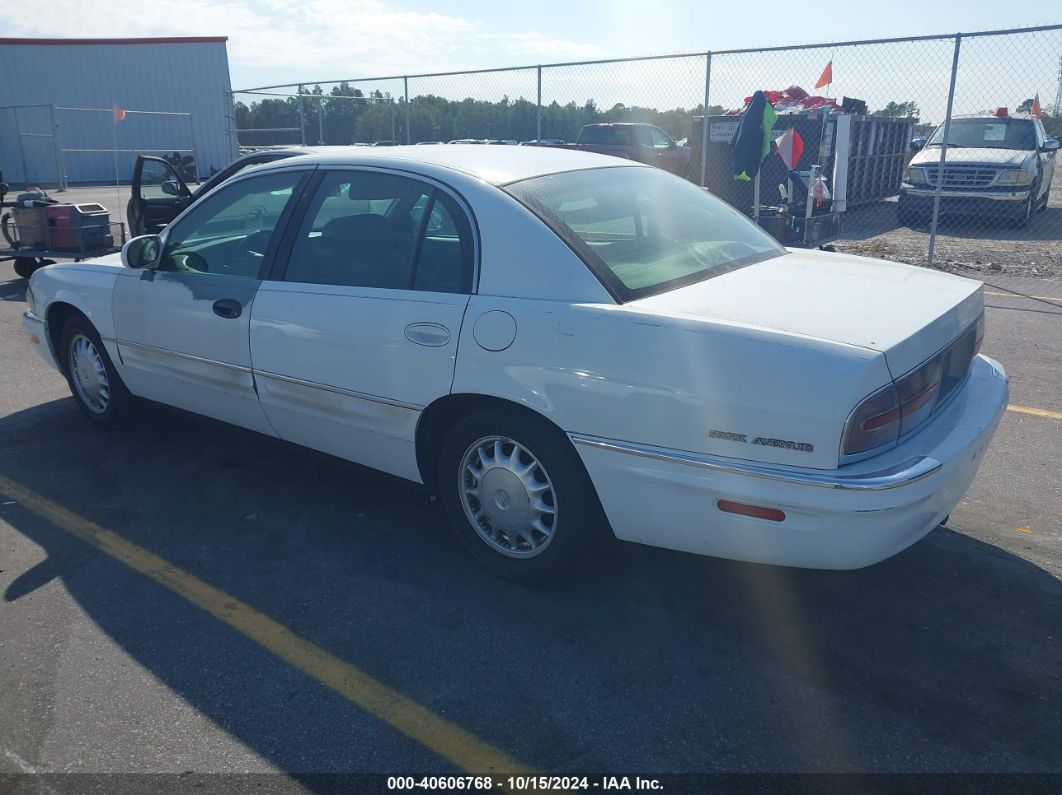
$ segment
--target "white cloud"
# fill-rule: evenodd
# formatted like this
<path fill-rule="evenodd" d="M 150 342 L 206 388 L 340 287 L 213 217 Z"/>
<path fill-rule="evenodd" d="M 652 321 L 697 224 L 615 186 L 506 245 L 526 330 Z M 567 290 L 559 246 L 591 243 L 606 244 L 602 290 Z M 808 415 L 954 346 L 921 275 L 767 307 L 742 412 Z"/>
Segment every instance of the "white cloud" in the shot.
<path fill-rule="evenodd" d="M 379 0 L 309 0 L 303 3 L 286 0 L 150 0 L 108 0 L 93 4 L 91 14 L 86 14 L 83 0 L 49 0 L 49 14 L 41 14 L 28 3 L 7 3 L 0 6 L 0 28 L 12 37 L 121 37 L 227 35 L 233 72 L 243 76 L 259 74 L 289 74 L 292 81 L 455 70 L 505 64 L 513 60 L 538 61 L 601 57 L 601 47 L 548 37 L 533 31 L 509 33 L 490 29 L 479 21 L 436 12 L 393 9 Z"/>

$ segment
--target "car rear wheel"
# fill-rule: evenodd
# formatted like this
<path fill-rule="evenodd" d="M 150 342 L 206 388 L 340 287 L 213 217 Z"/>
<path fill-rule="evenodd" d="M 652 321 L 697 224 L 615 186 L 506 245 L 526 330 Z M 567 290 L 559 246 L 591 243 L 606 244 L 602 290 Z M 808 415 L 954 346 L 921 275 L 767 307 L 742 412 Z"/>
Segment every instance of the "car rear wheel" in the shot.
<path fill-rule="evenodd" d="M 61 336 L 60 353 L 63 370 L 76 403 L 89 420 L 100 427 L 121 427 L 129 422 L 135 407 L 135 398 L 129 393 L 117 372 L 97 332 L 85 317 L 79 314 L 71 317 L 64 323 Z"/>
<path fill-rule="evenodd" d="M 13 266 L 17 275 L 28 280 L 35 271 L 47 265 L 54 264 L 54 261 L 49 259 L 29 257 L 16 257 Z"/>
<path fill-rule="evenodd" d="M 457 422 L 445 436 L 439 461 L 438 481 L 450 520 L 461 542 L 480 563 L 505 578 L 525 582 L 537 582 L 555 578 L 579 560 L 601 533 L 603 518 L 593 486 L 568 438 L 545 420 L 515 412 L 489 410 L 470 415 Z"/>

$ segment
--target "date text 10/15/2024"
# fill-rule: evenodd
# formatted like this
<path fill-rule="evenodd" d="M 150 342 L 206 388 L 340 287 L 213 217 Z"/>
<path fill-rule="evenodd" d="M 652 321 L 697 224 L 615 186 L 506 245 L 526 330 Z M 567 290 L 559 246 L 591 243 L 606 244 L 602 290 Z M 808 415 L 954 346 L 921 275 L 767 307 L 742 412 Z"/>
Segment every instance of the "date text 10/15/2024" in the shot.
<path fill-rule="evenodd" d="M 500 790 L 507 791 L 564 792 L 577 790 L 622 791 L 658 791 L 664 789 L 659 779 L 624 776 L 604 776 L 600 777 L 572 776 L 521 775 L 503 777 L 481 776 L 389 776 L 387 782 L 388 790 L 482 791 Z"/>

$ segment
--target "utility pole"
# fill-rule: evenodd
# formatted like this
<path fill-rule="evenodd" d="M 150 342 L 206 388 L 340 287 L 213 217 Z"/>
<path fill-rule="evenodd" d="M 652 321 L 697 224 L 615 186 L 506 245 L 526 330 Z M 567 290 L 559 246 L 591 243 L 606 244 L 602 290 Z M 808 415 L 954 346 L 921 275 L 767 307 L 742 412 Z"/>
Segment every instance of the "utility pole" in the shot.
<path fill-rule="evenodd" d="M 1058 85 L 1053 110 L 1055 116 L 1062 114 L 1062 55 L 1059 56 L 1059 66 Z"/>

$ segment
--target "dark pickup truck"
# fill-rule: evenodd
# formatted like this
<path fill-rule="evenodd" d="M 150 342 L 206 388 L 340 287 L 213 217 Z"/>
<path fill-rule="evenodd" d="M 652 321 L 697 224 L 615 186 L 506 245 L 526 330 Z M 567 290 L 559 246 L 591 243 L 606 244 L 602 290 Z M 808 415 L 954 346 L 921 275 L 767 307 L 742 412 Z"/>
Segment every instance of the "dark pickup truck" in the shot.
<path fill-rule="evenodd" d="M 583 126 L 576 143 L 560 145 L 556 148 L 576 149 L 615 156 L 652 165 L 683 177 L 689 177 L 690 148 L 680 146 L 658 127 L 644 123 L 603 123 Z"/>

